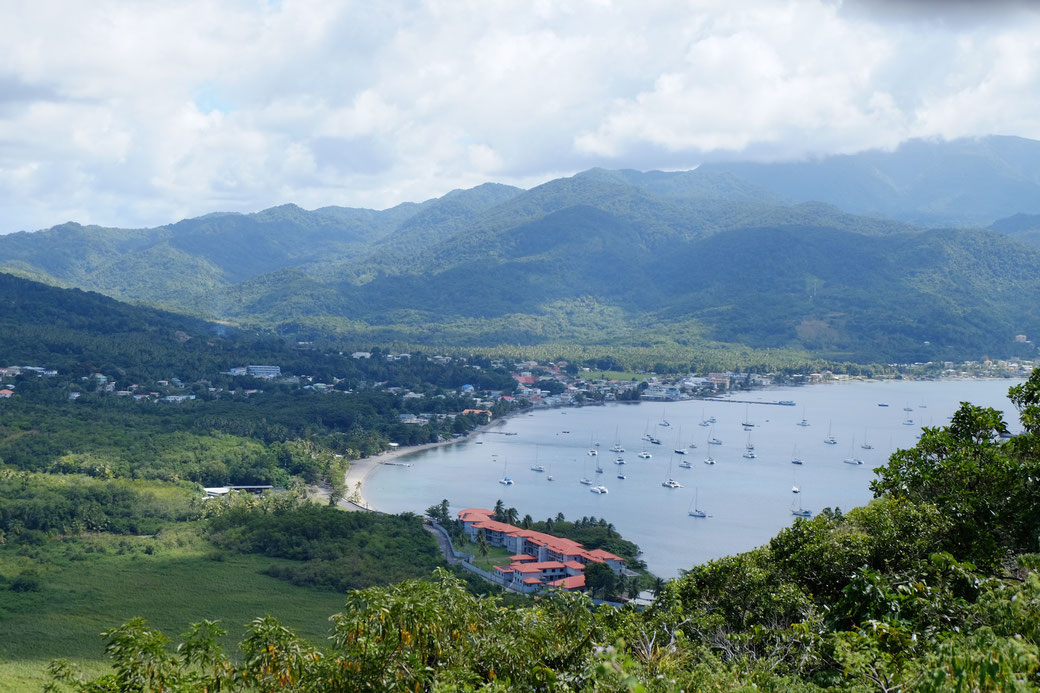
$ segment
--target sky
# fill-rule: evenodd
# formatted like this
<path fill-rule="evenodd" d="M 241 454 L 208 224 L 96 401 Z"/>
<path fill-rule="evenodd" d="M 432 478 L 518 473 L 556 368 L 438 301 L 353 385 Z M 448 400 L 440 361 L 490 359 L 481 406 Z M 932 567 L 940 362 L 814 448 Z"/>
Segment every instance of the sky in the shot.
<path fill-rule="evenodd" d="M 154 226 L 215 211 L 251 212 L 290 202 L 308 209 L 331 205 L 381 209 L 492 181 L 527 187 L 593 167 L 680 170 L 715 160 L 775 161 L 894 147 L 910 137 L 951 138 L 999 134 L 1040 139 L 1040 5 L 1034 2 L 947 0 L 637 0 L 440 0 L 387 2 L 312 0 L 90 0 L 4 0 L 0 19 L 0 233 L 45 228 L 68 221 L 130 228 Z"/>

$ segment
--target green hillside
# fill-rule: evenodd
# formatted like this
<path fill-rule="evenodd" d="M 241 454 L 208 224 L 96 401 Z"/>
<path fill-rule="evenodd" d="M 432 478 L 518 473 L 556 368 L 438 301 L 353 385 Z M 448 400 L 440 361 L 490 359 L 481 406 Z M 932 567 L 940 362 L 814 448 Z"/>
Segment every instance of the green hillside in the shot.
<path fill-rule="evenodd" d="M 1016 354 L 1011 338 L 1040 330 L 1040 254 L 1030 246 L 1037 171 L 1030 154 L 1040 143 L 1010 137 L 943 143 L 913 142 L 890 154 L 875 152 L 798 164 L 712 164 L 682 173 L 592 170 L 524 190 L 490 183 L 423 202 L 380 211 L 330 207 L 309 212 L 289 204 L 254 214 L 213 214 L 154 229 L 132 230 L 64 225 L 45 231 L 0 236 L 0 270 L 62 286 L 74 286 L 215 320 L 309 336 L 333 333 L 353 340 L 478 347 L 556 343 L 605 346 L 692 345 L 807 350 L 822 358 L 871 362 L 970 358 Z M 881 213 L 918 220 L 1011 218 L 985 230 L 930 230 L 882 217 Z"/>

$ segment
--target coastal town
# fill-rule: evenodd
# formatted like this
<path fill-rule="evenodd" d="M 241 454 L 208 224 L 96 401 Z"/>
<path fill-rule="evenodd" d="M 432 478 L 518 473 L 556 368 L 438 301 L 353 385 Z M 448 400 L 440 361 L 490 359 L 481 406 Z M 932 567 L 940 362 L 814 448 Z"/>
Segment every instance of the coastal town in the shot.
<path fill-rule="evenodd" d="M 491 418 L 496 405 L 531 407 L 585 406 L 609 402 L 672 401 L 709 397 L 723 393 L 780 385 L 804 385 L 848 382 L 854 380 L 969 378 L 1026 378 L 1037 362 L 1028 359 L 890 364 L 880 371 L 846 373 L 829 371 L 789 373 L 734 371 L 676 374 L 648 372 L 624 373 L 601 371 L 560 360 L 544 362 L 525 360 L 511 363 L 493 358 L 484 365 L 473 363 L 467 357 L 402 353 L 353 352 L 350 356 L 355 360 L 378 358 L 390 363 L 420 359 L 442 367 L 463 366 L 479 373 L 484 367 L 509 375 L 511 387 L 487 388 L 465 383 L 454 390 L 456 395 L 473 400 L 458 412 L 421 413 L 422 407 L 405 407 L 416 412 L 401 414 L 401 424 L 422 425 L 435 418 L 451 419 L 458 414 L 474 414 Z M 389 380 L 353 381 L 333 376 L 326 381 L 314 375 L 288 373 L 278 364 L 239 365 L 208 378 L 187 382 L 175 376 L 144 382 L 122 382 L 117 374 L 96 372 L 67 383 L 69 400 L 88 393 L 128 398 L 133 400 L 174 404 L 197 400 L 248 398 L 263 395 L 266 387 L 341 396 L 359 390 L 378 390 L 401 398 L 405 402 L 446 395 L 413 390 Z M 24 366 L 0 366 L 0 398 L 10 398 L 17 393 L 16 377 L 58 377 L 58 371 L 38 365 Z"/>

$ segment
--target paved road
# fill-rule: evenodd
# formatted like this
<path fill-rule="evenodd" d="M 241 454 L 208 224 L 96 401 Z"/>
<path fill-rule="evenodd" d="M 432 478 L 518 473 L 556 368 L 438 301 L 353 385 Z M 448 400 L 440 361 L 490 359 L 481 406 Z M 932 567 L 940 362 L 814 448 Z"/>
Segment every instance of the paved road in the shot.
<path fill-rule="evenodd" d="M 424 524 L 424 528 L 434 536 L 443 553 L 445 558 L 450 565 L 457 565 L 461 563 L 460 559 L 455 558 L 452 552 L 450 544 L 447 538 L 442 533 L 432 526 Z"/>

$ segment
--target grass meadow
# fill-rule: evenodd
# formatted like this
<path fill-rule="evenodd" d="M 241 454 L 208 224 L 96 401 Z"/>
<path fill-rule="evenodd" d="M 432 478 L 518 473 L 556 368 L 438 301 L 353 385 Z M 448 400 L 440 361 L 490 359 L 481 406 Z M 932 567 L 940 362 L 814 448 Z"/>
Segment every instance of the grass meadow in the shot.
<path fill-rule="evenodd" d="M 343 594 L 297 586 L 263 574 L 266 567 L 283 561 L 261 556 L 219 552 L 197 534 L 197 528 L 181 526 L 159 532 L 155 537 L 96 535 L 48 542 L 36 546 L 0 547 L 0 688 L 4 691 L 37 691 L 47 679 L 46 667 L 54 659 L 67 658 L 91 674 L 103 673 L 108 666 L 100 633 L 138 615 L 165 633 L 175 645 L 189 624 L 203 619 L 218 620 L 226 631 L 225 651 L 235 658 L 249 620 L 270 613 L 311 641 L 321 643 L 329 633 L 328 617 L 343 608 Z M 36 584 L 36 590 L 18 591 L 9 588 L 19 576 L 28 574 Z"/>

